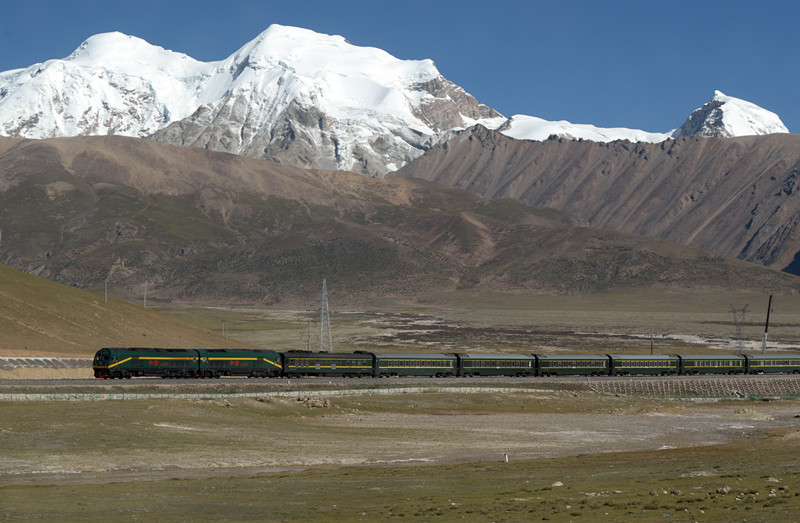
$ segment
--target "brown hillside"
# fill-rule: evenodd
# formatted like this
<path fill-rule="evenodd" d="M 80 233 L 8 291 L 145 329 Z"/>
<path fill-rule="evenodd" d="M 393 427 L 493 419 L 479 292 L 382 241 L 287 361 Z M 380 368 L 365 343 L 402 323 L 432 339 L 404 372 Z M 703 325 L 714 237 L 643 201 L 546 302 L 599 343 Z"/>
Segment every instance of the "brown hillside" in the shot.
<path fill-rule="evenodd" d="M 463 132 L 397 172 L 396 176 L 419 178 L 470 190 L 487 197 L 514 198 L 532 206 L 553 208 L 584 218 L 591 226 L 657 237 L 713 251 L 800 274 L 800 262 L 794 261 L 800 250 L 800 197 L 797 192 L 800 181 L 800 135 L 782 134 L 737 138 L 684 138 L 653 144 L 619 141 L 608 143 L 554 139 L 541 142 L 515 140 L 480 126 Z"/>
<path fill-rule="evenodd" d="M 254 303 L 290 303 L 317 298 L 322 278 L 339 291 L 338 303 L 352 303 L 378 297 L 411 297 L 466 288 L 481 292 L 523 292 L 588 293 L 624 287 L 674 287 L 729 288 L 796 293 L 800 288 L 797 278 L 717 255 L 658 240 L 589 228 L 569 215 L 551 210 L 537 210 L 513 200 L 487 200 L 473 193 L 420 180 L 404 179 L 373 179 L 351 173 L 307 171 L 265 161 L 123 137 L 86 137 L 45 140 L 0 140 L 0 213 L 3 217 L 0 262 L 62 283 L 99 290 L 107 283 L 116 290 L 165 300 Z"/>
<path fill-rule="evenodd" d="M 202 347 L 209 348 L 240 347 L 244 345 L 213 333 L 175 320 L 139 306 L 110 299 L 106 302 L 103 296 L 59 284 L 0 265 L 0 330 L 3 338 L 0 344 L 0 356 L 41 356 L 92 357 L 99 348 L 113 346 L 178 347 Z"/>

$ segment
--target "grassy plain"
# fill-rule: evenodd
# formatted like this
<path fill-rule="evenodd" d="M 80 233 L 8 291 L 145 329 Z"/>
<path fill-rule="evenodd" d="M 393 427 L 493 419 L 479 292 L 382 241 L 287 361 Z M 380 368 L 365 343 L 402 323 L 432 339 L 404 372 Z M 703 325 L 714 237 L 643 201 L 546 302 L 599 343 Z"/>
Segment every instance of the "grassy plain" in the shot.
<path fill-rule="evenodd" d="M 103 521 L 116 520 L 182 521 L 347 520 L 423 519 L 485 521 L 577 520 L 790 521 L 800 512 L 800 476 L 796 457 L 800 447 L 800 405 L 797 401 L 694 403 L 663 399 L 643 399 L 548 390 L 541 393 L 494 395 L 437 394 L 336 398 L 325 408 L 309 408 L 307 403 L 289 399 L 213 401 L 167 400 L 4 404 L 1 426 L 5 459 L 0 467 L 0 519 L 13 520 Z"/>
<path fill-rule="evenodd" d="M 799 401 L 694 403 L 667 399 L 625 397 L 566 390 L 494 395 L 435 394 L 334 398 L 326 408 L 312 408 L 297 400 L 140 400 L 56 403 L 26 402 L 0 404 L 0 519 L 79 521 L 138 520 L 181 521 L 345 520 L 424 519 L 483 521 L 577 520 L 790 521 L 800 512 L 800 482 L 796 457 L 800 448 Z M 733 293 L 619 293 L 587 296 L 506 295 L 475 297 L 468 293 L 429 297 L 413 302 L 389 301 L 340 305 L 331 290 L 332 332 L 336 350 L 479 351 L 520 352 L 552 351 L 617 352 L 732 352 L 736 334 L 730 307 L 750 306 L 743 333 L 750 350 L 759 351 L 768 296 Z M 319 330 L 317 303 L 287 307 L 150 305 L 168 317 L 162 325 L 186 324 L 186 332 L 202 332 L 217 344 L 236 343 L 280 349 L 314 348 Z M 775 296 L 769 339 L 771 349 L 800 351 L 800 296 Z M 103 319 L 103 302 L 87 300 Z"/>

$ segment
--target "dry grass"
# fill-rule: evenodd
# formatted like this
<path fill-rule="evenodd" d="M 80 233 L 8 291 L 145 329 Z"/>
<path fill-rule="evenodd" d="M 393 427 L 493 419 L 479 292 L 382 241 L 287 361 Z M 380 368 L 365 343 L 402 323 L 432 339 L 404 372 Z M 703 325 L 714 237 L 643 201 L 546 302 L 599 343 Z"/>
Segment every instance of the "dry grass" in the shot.
<path fill-rule="evenodd" d="M 155 520 L 164 521 L 200 520 L 204 521 L 444 519 L 491 520 L 691 520 L 714 521 L 745 517 L 749 521 L 790 520 L 800 509 L 800 484 L 795 457 L 800 448 L 797 402 L 696 404 L 665 400 L 644 400 L 550 391 L 542 394 L 482 395 L 430 395 L 337 399 L 330 408 L 309 408 L 299 401 L 139 401 L 60 404 L 44 403 L 5 404 L 1 430 L 5 450 L 0 472 L 0 515 L 5 519 L 57 519 L 61 521 Z M 502 450 L 511 454 L 510 463 L 503 463 Z"/>

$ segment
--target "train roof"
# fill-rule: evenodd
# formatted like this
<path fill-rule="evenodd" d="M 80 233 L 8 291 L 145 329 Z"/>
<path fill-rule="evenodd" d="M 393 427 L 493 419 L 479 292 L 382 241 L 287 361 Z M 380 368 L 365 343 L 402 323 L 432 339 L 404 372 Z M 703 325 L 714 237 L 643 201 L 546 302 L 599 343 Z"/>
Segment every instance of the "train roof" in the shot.
<path fill-rule="evenodd" d="M 214 353 L 243 353 L 247 354 L 270 353 L 276 353 L 276 351 L 269 349 L 196 349 L 201 352 Z"/>
<path fill-rule="evenodd" d="M 752 355 L 750 354 L 742 355 L 749 359 L 759 360 L 763 360 L 786 359 L 800 359 L 800 354 L 798 353 L 787 354 L 773 353 L 762 355 L 764 354 Z"/>
<path fill-rule="evenodd" d="M 455 355 L 442 353 L 372 353 L 376 358 L 387 359 L 455 359 Z"/>
<path fill-rule="evenodd" d="M 743 360 L 744 356 L 740 354 L 681 354 L 680 357 L 685 360 L 687 359 L 696 360 Z"/>
<path fill-rule="evenodd" d="M 668 360 L 680 358 L 675 354 L 651 355 L 624 354 L 609 354 L 607 355 L 613 359 L 622 359 L 645 360 Z"/>
<path fill-rule="evenodd" d="M 584 354 L 571 354 L 567 355 L 563 354 L 534 354 L 537 358 L 545 360 L 578 360 L 576 359 L 585 360 L 608 360 L 608 355 Z"/>
<path fill-rule="evenodd" d="M 306 357 L 329 358 L 341 358 L 345 357 L 350 359 L 357 358 L 370 358 L 369 353 L 355 352 L 357 353 L 347 352 L 317 352 L 297 350 L 283 351 L 282 354 L 292 357 Z"/>
<path fill-rule="evenodd" d="M 163 348 L 129 347 L 107 347 L 99 350 L 98 352 L 103 351 L 135 353 L 163 353 L 167 354 L 186 353 L 196 353 L 198 349 L 172 348 Z"/>
<path fill-rule="evenodd" d="M 535 356 L 528 354 L 502 354 L 480 353 L 458 353 L 458 356 L 463 359 L 498 360 L 534 360 Z"/>

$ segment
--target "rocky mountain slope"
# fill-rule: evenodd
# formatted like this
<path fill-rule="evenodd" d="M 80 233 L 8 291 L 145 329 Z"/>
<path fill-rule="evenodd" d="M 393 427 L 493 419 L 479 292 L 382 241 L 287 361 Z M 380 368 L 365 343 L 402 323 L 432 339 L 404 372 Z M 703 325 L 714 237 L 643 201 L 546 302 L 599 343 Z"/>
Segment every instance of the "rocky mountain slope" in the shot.
<path fill-rule="evenodd" d="M 527 292 L 586 293 L 623 287 L 772 289 L 788 292 L 800 291 L 800 281 L 792 276 L 703 251 L 649 238 L 588 228 L 567 214 L 550 210 L 538 211 L 511 200 L 486 200 L 468 191 L 407 179 L 374 179 L 350 173 L 301 170 L 272 162 L 124 137 L 81 137 L 44 140 L 0 139 L 0 214 L 2 218 L 1 262 L 60 282 L 102 290 L 104 282 L 140 297 L 146 284 L 148 297 L 174 300 L 282 303 L 318 298 L 320 282 L 325 277 L 340 303 L 470 289 L 476 292 Z"/>
<path fill-rule="evenodd" d="M 512 140 L 500 133 L 477 126 L 428 151 L 416 161 L 397 172 L 397 176 L 414 177 L 470 190 L 487 197 L 514 198 L 532 206 L 552 208 L 579 216 L 592 226 L 651 236 L 706 249 L 799 274 L 800 230 L 800 201 L 797 197 L 797 186 L 800 175 L 800 136 L 789 134 L 734 138 L 680 138 L 655 144 L 620 141 L 605 143 L 556 139 L 538 142 Z"/>

